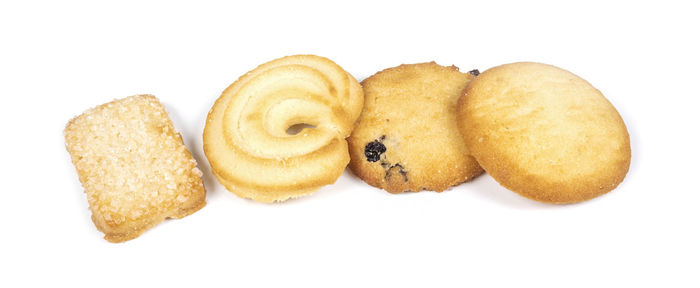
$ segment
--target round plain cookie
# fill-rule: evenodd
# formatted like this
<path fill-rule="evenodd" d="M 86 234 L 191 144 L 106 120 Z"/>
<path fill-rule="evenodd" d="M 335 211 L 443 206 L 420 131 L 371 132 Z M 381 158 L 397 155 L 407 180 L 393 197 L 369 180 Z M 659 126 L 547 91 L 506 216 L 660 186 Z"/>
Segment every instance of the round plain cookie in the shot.
<path fill-rule="evenodd" d="M 484 72 L 467 87 L 457 106 L 458 124 L 467 146 L 482 167 L 501 185 L 528 198 L 543 202 L 563 204 L 588 200 L 610 191 L 622 182 L 629 168 L 631 155 L 629 136 L 624 122 L 612 104 L 595 88 L 585 80 L 565 70 L 546 64 L 524 62 L 508 64 L 492 68 Z"/>
<path fill-rule="evenodd" d="M 456 103 L 463 90 L 479 71 L 474 70 L 469 73 L 460 73 L 457 67 L 444 67 L 433 62 L 429 63 L 402 65 L 381 71 L 361 82 L 365 96 L 364 107 L 357 124 L 348 140 L 350 155 L 350 167 L 353 172 L 370 185 L 395 193 L 426 190 L 441 191 L 475 177 L 483 172 L 464 144 L 456 123 Z"/>

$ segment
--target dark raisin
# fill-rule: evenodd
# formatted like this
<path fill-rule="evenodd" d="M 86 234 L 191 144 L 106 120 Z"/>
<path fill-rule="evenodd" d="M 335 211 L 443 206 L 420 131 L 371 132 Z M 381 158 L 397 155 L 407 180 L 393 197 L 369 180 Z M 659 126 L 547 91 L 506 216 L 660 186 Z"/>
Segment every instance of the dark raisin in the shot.
<path fill-rule="evenodd" d="M 385 170 L 389 168 L 390 167 L 390 163 L 383 160 L 380 163 L 380 164 Z"/>
<path fill-rule="evenodd" d="M 379 140 L 375 140 L 375 141 L 368 143 L 365 148 L 365 155 L 367 159 L 367 161 L 371 162 L 375 162 L 380 160 L 380 156 L 385 152 L 386 152 L 386 148 Z M 383 140 L 383 137 L 379 139 Z"/>
<path fill-rule="evenodd" d="M 392 165 L 385 171 L 385 178 L 388 182 L 391 178 L 391 170 L 395 169 L 394 168 L 398 169 L 398 173 L 401 175 L 402 175 L 404 182 L 408 182 L 407 174 L 408 172 L 404 170 L 403 166 L 397 163 Z"/>
<path fill-rule="evenodd" d="M 404 182 L 408 182 L 407 173 L 403 168 L 402 166 L 399 171 L 399 173 L 403 176 Z"/>
<path fill-rule="evenodd" d="M 474 69 L 468 72 L 472 75 L 477 76 L 481 73 L 480 72 L 478 69 Z"/>

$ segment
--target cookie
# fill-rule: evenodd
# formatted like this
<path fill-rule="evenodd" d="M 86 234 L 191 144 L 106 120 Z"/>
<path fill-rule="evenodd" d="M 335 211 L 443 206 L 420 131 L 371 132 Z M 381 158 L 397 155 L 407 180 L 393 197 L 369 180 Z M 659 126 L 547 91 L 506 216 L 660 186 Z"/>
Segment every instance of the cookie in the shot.
<path fill-rule="evenodd" d="M 175 131 L 173 124 L 163 106 L 153 95 L 136 95 L 108 103 L 89 110 L 69 122 L 64 131 L 65 143 L 86 194 L 94 223 L 99 230 L 105 233 L 105 239 L 111 242 L 121 242 L 135 238 L 151 227 L 168 218 L 182 218 L 195 212 L 205 205 L 205 189 L 201 179 L 202 173 L 196 166 L 196 162 L 185 146 L 179 133 Z"/>
<path fill-rule="evenodd" d="M 588 200 L 610 191 L 622 182 L 629 168 L 631 155 L 629 136 L 625 124 L 616 110 L 600 91 L 583 79 L 565 70 L 549 65 L 537 63 L 513 63 L 492 68 L 484 72 L 470 84 L 459 101 L 457 112 L 459 126 L 469 150 L 488 173 L 503 186 L 528 198 L 547 203 L 573 203 Z"/>
<path fill-rule="evenodd" d="M 355 78 L 329 59 L 312 55 L 295 55 L 274 60 L 261 65 L 242 76 L 225 90 L 210 110 L 203 134 L 204 151 L 214 174 L 220 183 L 238 196 L 262 202 L 282 201 L 312 193 L 324 185 L 333 184 L 343 172 L 349 160 L 346 138 L 350 133 L 363 105 L 363 95 L 361 87 Z"/>
<path fill-rule="evenodd" d="M 442 191 L 452 186 L 469 180 L 483 172 L 464 144 L 456 123 L 456 103 L 463 90 L 479 71 L 474 70 L 469 73 L 462 73 L 455 67 L 445 67 L 432 63 L 402 65 L 379 72 L 363 81 L 362 85 L 365 95 L 364 108 L 353 133 L 348 139 L 351 160 L 350 167 L 354 173 L 369 184 L 392 193 L 427 190 Z"/>

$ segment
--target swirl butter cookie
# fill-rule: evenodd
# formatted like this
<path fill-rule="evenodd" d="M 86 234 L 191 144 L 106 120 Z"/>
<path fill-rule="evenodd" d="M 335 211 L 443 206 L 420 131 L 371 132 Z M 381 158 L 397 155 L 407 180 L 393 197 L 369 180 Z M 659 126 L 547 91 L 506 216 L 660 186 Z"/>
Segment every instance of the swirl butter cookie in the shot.
<path fill-rule="evenodd" d="M 595 88 L 585 80 L 567 71 L 550 65 L 535 63 L 512 63 L 492 68 L 484 72 L 468 86 L 458 104 L 458 123 L 468 148 L 484 169 L 503 186 L 526 197 L 542 202 L 555 203 L 574 203 L 594 198 L 613 189 L 622 182 L 629 168 L 631 154 L 629 136 L 624 122 L 612 104 Z"/>
<path fill-rule="evenodd" d="M 381 71 L 363 81 L 362 85 L 365 95 L 365 105 L 354 131 L 348 139 L 351 159 L 350 166 L 353 172 L 370 185 L 384 189 L 392 193 L 426 190 L 441 191 L 470 179 L 483 172 L 464 144 L 456 123 L 456 103 L 463 90 L 478 72 L 462 73 L 455 67 L 445 67 L 432 63 L 403 65 Z"/>
<path fill-rule="evenodd" d="M 325 185 L 334 183 L 344 170 L 349 160 L 346 138 L 350 133 L 363 105 L 363 94 L 360 85 L 352 76 L 331 60 L 313 55 L 296 55 L 277 59 L 261 65 L 241 77 L 227 88 L 214 104 L 209 113 L 203 135 L 204 151 L 218 181 L 238 196 L 264 202 L 274 202 L 309 194 Z M 290 131 L 300 127 L 300 131 Z"/>

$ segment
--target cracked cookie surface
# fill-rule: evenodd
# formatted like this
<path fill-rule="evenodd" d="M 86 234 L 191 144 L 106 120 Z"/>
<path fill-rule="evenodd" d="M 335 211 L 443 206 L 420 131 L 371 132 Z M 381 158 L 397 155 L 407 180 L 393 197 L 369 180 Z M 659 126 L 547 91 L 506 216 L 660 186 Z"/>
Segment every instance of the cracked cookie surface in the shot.
<path fill-rule="evenodd" d="M 432 63 L 406 64 L 380 71 L 362 82 L 365 98 L 364 108 L 352 134 L 348 139 L 351 160 L 350 167 L 353 172 L 370 185 L 380 188 L 392 193 L 411 191 L 431 190 L 440 192 L 450 187 L 469 180 L 484 172 L 469 152 L 457 127 L 456 116 L 456 103 L 468 83 L 478 75 L 478 69 L 462 74 L 456 66 L 447 67 Z"/>

